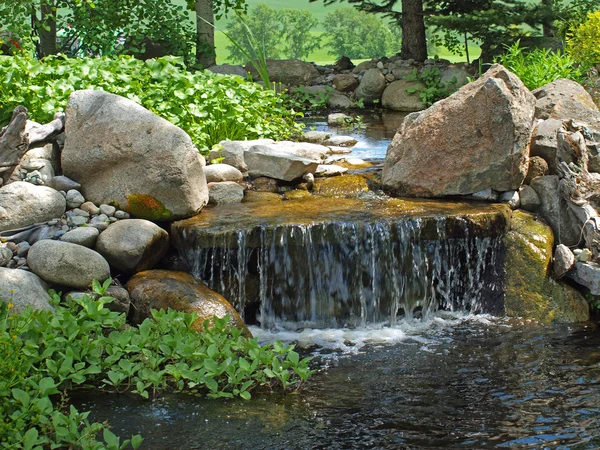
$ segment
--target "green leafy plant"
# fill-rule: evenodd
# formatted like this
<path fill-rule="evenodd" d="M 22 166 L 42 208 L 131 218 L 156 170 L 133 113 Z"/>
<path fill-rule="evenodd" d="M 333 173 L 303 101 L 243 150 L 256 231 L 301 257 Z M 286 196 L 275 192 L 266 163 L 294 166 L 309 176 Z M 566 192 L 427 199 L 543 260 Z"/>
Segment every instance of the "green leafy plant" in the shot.
<path fill-rule="evenodd" d="M 56 112 L 64 109 L 70 94 L 78 89 L 94 89 L 103 90 L 129 98 L 185 130 L 202 153 L 207 153 L 212 146 L 222 140 L 251 139 L 263 137 L 277 139 L 288 138 L 302 128 L 295 120 L 299 116 L 296 112 L 287 108 L 279 95 L 272 91 L 263 89 L 256 84 L 235 76 L 220 75 L 205 71 L 189 73 L 181 58 L 169 57 L 140 61 L 129 56 L 76 59 L 62 56 L 52 56 L 39 61 L 20 56 L 0 58 L 0 76 L 5 82 L 5 88 L 0 91 L 0 126 L 7 123 L 17 105 L 26 105 L 34 120 L 48 123 Z"/>
<path fill-rule="evenodd" d="M 238 397 L 250 400 L 252 391 L 280 389 L 286 391 L 299 389 L 313 372 L 308 366 L 309 358 L 302 359 L 292 346 L 276 342 L 272 345 L 262 346 L 254 339 L 243 337 L 242 331 L 228 326 L 228 317 L 216 318 L 211 328 L 206 320 L 202 334 L 191 329 L 197 315 L 170 310 L 152 312 L 153 319 L 147 319 L 138 327 L 124 327 L 125 315 L 109 311 L 105 306 L 113 299 L 104 295 L 109 285 L 108 281 L 103 284 L 94 283 L 95 299 L 87 295 L 77 298 L 68 298 L 65 304 L 59 303 L 60 295 L 51 291 L 53 311 L 35 311 L 30 308 L 19 314 L 9 314 L 13 304 L 0 302 L 0 394 L 0 443 L 7 448 L 35 448 L 39 445 L 55 448 L 70 447 L 121 449 L 130 445 L 136 448 L 142 443 L 139 435 L 122 442 L 103 424 L 89 423 L 87 412 L 81 413 L 67 403 L 64 393 L 78 389 L 100 389 L 106 392 L 121 393 L 130 392 L 145 398 L 154 397 L 165 391 L 185 392 L 216 398 Z M 101 431 L 104 442 L 95 440 Z"/>
<path fill-rule="evenodd" d="M 574 29 L 573 33 L 567 35 L 567 49 L 568 55 L 576 61 L 581 63 L 584 67 L 590 67 L 600 63 L 600 10 L 588 13 L 586 21 Z"/>
<path fill-rule="evenodd" d="M 303 86 L 300 86 L 291 92 L 287 92 L 283 94 L 284 101 L 289 108 L 304 111 L 316 111 L 326 109 L 328 106 L 328 101 L 331 93 L 335 90 L 327 85 L 323 91 L 313 91 Z"/>
<path fill-rule="evenodd" d="M 518 40 L 516 43 L 507 48 L 505 53 L 501 56 L 499 62 L 518 76 L 528 88 L 532 90 L 554 81 L 559 78 L 568 78 L 578 82 L 582 80 L 583 74 L 581 68 L 570 55 L 560 52 L 554 52 L 548 49 L 536 49 L 528 51 L 520 46 L 520 42 Z"/>
<path fill-rule="evenodd" d="M 417 80 L 424 84 L 424 88 L 420 89 L 416 88 L 407 88 L 406 92 L 410 94 L 417 93 L 422 103 L 427 106 L 430 106 L 437 101 L 450 95 L 456 91 L 456 85 L 457 81 L 456 77 L 445 83 L 441 82 L 441 71 L 435 67 L 431 67 L 420 71 L 414 68 L 412 74 L 406 77 L 407 80 Z"/>

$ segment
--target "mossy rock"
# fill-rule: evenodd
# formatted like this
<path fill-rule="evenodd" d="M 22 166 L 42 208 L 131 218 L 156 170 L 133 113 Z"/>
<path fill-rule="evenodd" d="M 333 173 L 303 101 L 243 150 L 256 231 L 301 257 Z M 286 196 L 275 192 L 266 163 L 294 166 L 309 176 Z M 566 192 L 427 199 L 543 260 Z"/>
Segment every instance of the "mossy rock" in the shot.
<path fill-rule="evenodd" d="M 266 202 L 270 201 L 275 202 L 282 201 L 283 199 L 281 195 L 276 193 L 268 192 L 255 191 L 247 190 L 244 194 L 243 202 Z"/>
<path fill-rule="evenodd" d="M 351 197 L 369 191 L 367 179 L 363 176 L 359 175 L 342 175 L 337 177 L 325 178 L 320 178 L 316 180 L 313 190 L 313 194 L 333 197 Z"/>
<path fill-rule="evenodd" d="M 309 197 L 313 194 L 305 190 L 301 190 L 295 189 L 297 190 L 292 190 L 285 193 L 283 197 L 286 199 L 290 200 L 295 199 L 300 199 L 304 198 Z"/>
<path fill-rule="evenodd" d="M 199 318 L 193 323 L 192 328 L 197 331 L 202 331 L 206 320 L 212 323 L 214 316 L 221 318 L 229 314 L 229 324 L 242 330 L 247 337 L 252 335 L 235 309 L 224 297 L 210 289 L 200 281 L 195 279 L 192 275 L 184 272 L 161 270 L 149 270 L 138 273 L 130 279 L 126 286 L 130 293 L 133 312 L 131 321 L 134 325 L 139 324 L 151 316 L 150 309 L 163 310 L 172 309 L 189 313 L 196 312 Z"/>
<path fill-rule="evenodd" d="M 554 281 L 549 278 L 554 238 L 550 227 L 531 214 L 520 211 L 514 211 L 511 222 L 511 229 L 505 236 L 506 256 L 505 310 L 507 316 L 533 319 L 544 323 L 555 322 L 569 323 L 589 320 L 589 309 L 585 300 L 579 292 L 567 285 Z"/>
<path fill-rule="evenodd" d="M 152 221 L 165 221 L 171 219 L 173 215 L 171 211 L 166 208 L 163 203 L 154 197 L 143 194 L 134 194 L 127 196 L 128 204 L 125 208 L 125 210 L 135 217 Z M 114 206 L 118 208 L 119 204 Z"/>

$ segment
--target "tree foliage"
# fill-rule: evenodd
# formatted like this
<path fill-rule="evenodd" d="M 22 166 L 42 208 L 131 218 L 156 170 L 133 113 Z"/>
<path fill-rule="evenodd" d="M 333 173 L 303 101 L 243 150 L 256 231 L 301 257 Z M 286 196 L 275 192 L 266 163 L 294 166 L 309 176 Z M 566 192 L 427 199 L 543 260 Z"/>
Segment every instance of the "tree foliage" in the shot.
<path fill-rule="evenodd" d="M 248 15 L 236 18 L 230 22 L 227 28 L 227 34 L 234 38 L 237 45 L 232 44 L 226 47 L 230 55 L 229 59 L 234 62 L 247 63 L 247 54 L 253 54 L 258 50 L 268 58 L 284 58 L 300 59 L 306 57 L 319 46 L 320 38 L 311 33 L 311 29 L 319 23 L 309 10 L 286 9 L 276 10 L 261 2 L 255 7 L 251 9 Z M 254 49 L 254 45 L 260 45 L 260 49 Z"/>
<path fill-rule="evenodd" d="M 399 48 L 398 35 L 393 33 L 388 26 L 374 15 L 351 8 L 343 8 L 327 14 L 324 21 L 325 27 L 328 31 L 328 39 L 331 49 L 329 53 L 337 57 L 346 56 L 353 58 L 363 58 L 380 57 L 397 52 Z"/>

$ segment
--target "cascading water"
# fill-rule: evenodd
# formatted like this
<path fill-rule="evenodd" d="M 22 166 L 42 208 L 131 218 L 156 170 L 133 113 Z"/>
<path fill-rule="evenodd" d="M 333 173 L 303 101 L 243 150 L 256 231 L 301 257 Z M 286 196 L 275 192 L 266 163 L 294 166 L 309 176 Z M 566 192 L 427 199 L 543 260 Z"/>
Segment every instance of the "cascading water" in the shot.
<path fill-rule="evenodd" d="M 461 205 L 456 211 L 432 202 L 416 203 L 386 199 L 370 200 L 317 198 L 308 200 L 283 202 L 267 207 L 251 203 L 234 206 L 221 206 L 204 212 L 197 218 L 175 224 L 172 230 L 176 245 L 190 272 L 232 302 L 240 312 L 260 304 L 259 321 L 263 327 L 353 327 L 376 323 L 395 324 L 399 315 L 412 316 L 417 308 L 425 315 L 440 308 L 495 313 L 502 312 L 502 236 L 506 227 L 505 212 L 493 207 Z M 304 218 L 299 222 L 294 220 L 294 214 Z"/>

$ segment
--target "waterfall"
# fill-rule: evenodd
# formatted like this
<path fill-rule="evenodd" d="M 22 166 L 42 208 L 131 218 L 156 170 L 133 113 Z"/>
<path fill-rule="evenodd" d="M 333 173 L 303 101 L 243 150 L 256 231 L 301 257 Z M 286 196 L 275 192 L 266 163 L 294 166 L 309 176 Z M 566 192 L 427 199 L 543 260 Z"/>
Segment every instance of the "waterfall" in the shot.
<path fill-rule="evenodd" d="M 233 303 L 242 314 L 251 305 L 260 305 L 259 321 L 263 327 L 356 327 L 376 323 L 394 324 L 400 315 L 411 317 L 417 310 L 424 316 L 440 308 L 473 312 L 500 312 L 502 305 L 501 269 L 503 256 L 501 234 L 496 223 L 504 216 L 496 211 L 489 213 L 491 220 L 475 221 L 467 215 L 400 215 L 396 217 L 382 217 L 368 210 L 369 205 L 361 205 L 370 213 L 355 221 L 355 210 L 350 220 L 344 220 L 344 214 L 334 214 L 333 218 L 300 223 L 266 223 L 260 220 L 245 225 L 241 220 L 235 228 L 216 223 L 211 226 L 191 226 L 183 222 L 174 227 L 175 243 L 191 273 Z"/>

